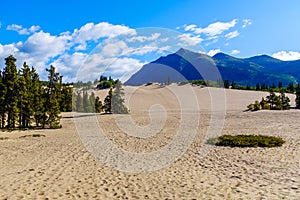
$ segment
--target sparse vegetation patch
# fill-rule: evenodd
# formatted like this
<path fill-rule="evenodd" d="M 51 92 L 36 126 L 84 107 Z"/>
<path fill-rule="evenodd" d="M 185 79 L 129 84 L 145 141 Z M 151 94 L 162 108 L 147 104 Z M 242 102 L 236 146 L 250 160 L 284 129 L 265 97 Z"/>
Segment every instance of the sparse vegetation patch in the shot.
<path fill-rule="evenodd" d="M 240 147 L 275 147 L 282 146 L 285 142 L 282 138 L 273 136 L 253 135 L 238 135 L 234 136 L 230 135 L 223 135 L 221 136 L 216 138 L 212 138 L 208 140 L 208 143 L 211 144 L 218 146 Z"/>
<path fill-rule="evenodd" d="M 33 137 L 45 137 L 45 135 L 41 134 L 33 134 L 31 135 L 27 135 L 21 136 L 18 138 L 22 138 Z"/>

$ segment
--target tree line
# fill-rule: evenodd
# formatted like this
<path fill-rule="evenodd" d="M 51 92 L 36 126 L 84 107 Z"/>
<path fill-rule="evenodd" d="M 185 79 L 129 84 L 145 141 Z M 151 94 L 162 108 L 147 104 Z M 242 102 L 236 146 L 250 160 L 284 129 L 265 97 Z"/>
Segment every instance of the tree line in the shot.
<path fill-rule="evenodd" d="M 42 82 L 39 78 L 39 76 L 34 67 L 29 67 L 25 61 L 19 72 L 17 69 L 16 62 L 17 60 L 11 55 L 5 59 L 5 66 L 1 72 L 0 70 L 0 128 L 14 129 L 19 128 L 23 129 L 36 127 L 43 128 L 60 128 L 61 111 L 72 111 L 72 95 L 73 91 L 71 86 L 63 86 L 62 81 L 62 76 L 55 71 L 55 67 L 51 66 L 46 70 L 48 73 L 48 81 Z"/>
<path fill-rule="evenodd" d="M 95 96 L 94 92 L 90 92 L 85 88 L 78 90 L 74 93 L 73 100 L 73 111 L 89 113 L 100 113 L 104 112 L 106 113 L 123 114 L 127 114 L 128 110 L 124 104 L 125 100 L 124 99 L 124 91 L 122 87 L 122 83 L 118 80 L 114 80 L 110 78 L 108 80 L 106 76 L 101 76 L 97 88 L 105 89 L 109 88 L 108 94 L 105 98 L 103 103 L 98 96 Z"/>
<path fill-rule="evenodd" d="M 283 86 L 283 82 L 278 82 L 278 84 L 273 83 L 270 85 L 265 84 L 267 83 L 258 83 L 254 86 L 248 85 L 244 86 L 242 85 L 238 85 L 235 81 L 229 82 L 228 80 L 224 80 L 224 83 L 223 81 L 224 88 L 229 89 L 229 88 L 234 89 L 246 90 L 265 91 L 281 92 L 288 93 L 294 93 L 297 89 L 299 87 L 299 83 L 298 85 L 293 84 L 295 83 L 290 83 L 286 86 Z"/>

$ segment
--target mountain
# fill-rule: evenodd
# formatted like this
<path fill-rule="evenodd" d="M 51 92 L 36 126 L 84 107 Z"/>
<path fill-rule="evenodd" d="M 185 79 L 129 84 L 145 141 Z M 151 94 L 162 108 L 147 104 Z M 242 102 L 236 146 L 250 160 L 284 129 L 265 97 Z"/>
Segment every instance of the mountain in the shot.
<path fill-rule="evenodd" d="M 143 67 L 124 83 L 127 85 L 138 85 L 150 82 L 159 82 L 164 83 L 168 81 L 177 82 L 185 80 L 193 80 L 202 79 L 216 81 L 221 78 L 224 80 L 234 81 L 241 85 L 255 85 L 258 83 L 265 83 L 269 85 L 280 82 L 287 86 L 291 82 L 295 84 L 300 82 L 300 60 L 294 61 L 284 61 L 265 55 L 261 55 L 248 58 L 237 58 L 223 53 L 219 53 L 211 57 L 205 54 L 193 52 L 189 50 L 181 48 L 176 52 L 160 58 L 143 66 Z"/>

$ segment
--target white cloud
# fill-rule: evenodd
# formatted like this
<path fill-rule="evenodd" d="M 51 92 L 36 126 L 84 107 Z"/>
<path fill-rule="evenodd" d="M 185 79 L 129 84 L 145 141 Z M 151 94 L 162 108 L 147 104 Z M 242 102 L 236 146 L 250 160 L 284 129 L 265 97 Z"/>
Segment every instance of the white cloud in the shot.
<path fill-rule="evenodd" d="M 81 52 L 75 52 L 72 54 L 64 54 L 50 64 L 57 67 L 57 70 L 63 74 L 65 74 L 73 72 L 72 74 L 74 75 L 74 73 L 84 63 L 88 56 L 89 55 Z"/>
<path fill-rule="evenodd" d="M 119 41 L 121 40 L 117 41 L 111 42 L 110 41 L 102 48 L 101 55 L 105 57 L 110 57 L 121 56 L 123 50 L 128 48 L 127 44 L 123 41 Z"/>
<path fill-rule="evenodd" d="M 221 50 L 219 49 L 215 49 L 211 50 L 206 54 L 212 57 L 213 56 L 216 54 L 221 52 Z"/>
<path fill-rule="evenodd" d="M 238 50 L 233 50 L 232 49 L 231 54 L 236 55 L 234 54 L 239 54 L 241 52 Z"/>
<path fill-rule="evenodd" d="M 9 25 L 7 26 L 6 30 L 10 30 L 18 32 L 21 35 L 28 35 L 33 33 L 39 30 L 40 30 L 40 26 L 36 26 L 34 25 L 29 28 L 24 28 L 20 25 L 14 24 Z"/>
<path fill-rule="evenodd" d="M 231 32 L 225 35 L 225 37 L 227 40 L 232 39 L 240 35 L 241 34 L 237 31 L 232 31 L 234 32 Z"/>
<path fill-rule="evenodd" d="M 250 19 L 244 19 L 243 22 L 242 28 L 245 28 L 253 23 L 252 22 Z"/>
<path fill-rule="evenodd" d="M 113 57 L 109 58 L 105 58 L 101 57 L 101 54 L 92 54 L 94 55 L 89 55 L 86 60 L 86 61 L 79 70 L 76 77 L 76 80 L 84 80 L 82 81 L 92 80 L 99 77 L 103 73 L 110 76 L 116 77 L 120 77 L 123 82 L 125 81 L 145 64 L 147 64 L 141 62 L 137 59 L 125 57 L 126 58 L 117 58 Z"/>
<path fill-rule="evenodd" d="M 128 48 L 124 50 L 122 55 L 128 55 L 126 56 L 135 55 L 145 55 L 145 54 L 153 52 L 162 53 L 171 49 L 171 47 L 169 46 L 164 46 L 160 47 L 158 46 L 154 43 L 151 44 L 139 47 L 133 48 Z"/>
<path fill-rule="evenodd" d="M 183 25 L 183 28 L 187 35 L 186 34 L 186 39 L 193 37 L 198 37 L 199 39 L 201 35 L 201 42 L 204 41 L 210 41 L 205 45 L 207 46 L 212 44 L 218 42 L 220 37 L 224 37 L 228 40 L 233 38 L 239 36 L 239 32 L 236 30 L 234 30 L 229 33 L 225 34 L 227 31 L 235 27 L 237 23 L 238 19 L 234 19 L 228 22 L 217 22 L 210 24 L 206 27 L 204 28 L 200 27 L 196 27 L 198 26 L 194 24 L 187 25 Z"/>
<path fill-rule="evenodd" d="M 41 27 L 40 26 L 36 26 L 34 25 L 30 27 L 29 30 L 32 34 L 33 33 L 41 29 Z"/>
<path fill-rule="evenodd" d="M 237 21 L 237 19 L 235 19 L 229 22 L 216 22 L 207 26 L 206 28 L 194 28 L 194 32 L 197 34 L 199 34 L 203 33 L 209 36 L 214 36 L 222 34 L 224 31 L 228 30 L 236 25 Z"/>
<path fill-rule="evenodd" d="M 199 35 L 193 36 L 191 34 L 187 33 L 186 34 L 182 34 L 178 36 L 179 41 L 180 41 L 179 45 L 184 47 L 189 46 L 194 46 L 202 42 L 203 40 Z"/>
<path fill-rule="evenodd" d="M 54 57 L 61 54 L 66 50 L 70 48 L 70 45 L 67 43 L 72 39 L 70 35 L 66 35 L 54 36 L 50 35 L 50 33 L 46 33 L 42 31 L 35 33 L 29 37 L 20 50 L 21 51 L 25 53 L 29 54 L 32 56 L 41 56 L 47 58 L 49 58 Z"/>
<path fill-rule="evenodd" d="M 272 54 L 272 57 L 285 61 L 296 60 L 300 59 L 300 52 L 291 51 L 287 52 L 285 51 L 282 51 Z"/>
<path fill-rule="evenodd" d="M 12 44 L 4 45 L 0 44 L 0 58 L 2 59 L 1 61 L 6 57 L 7 57 L 12 54 L 15 54 L 18 50 L 16 46 L 16 44 Z"/>
<path fill-rule="evenodd" d="M 184 29 L 186 31 L 193 31 L 198 27 L 194 24 L 190 24 L 192 25 L 185 26 Z"/>
<path fill-rule="evenodd" d="M 128 42 L 136 42 L 134 41 L 142 42 L 149 41 L 153 41 L 159 38 L 161 34 L 159 33 L 153 33 L 152 35 L 148 37 L 146 36 L 137 36 L 130 38 L 127 39 Z"/>
<path fill-rule="evenodd" d="M 92 41 L 96 42 L 101 38 L 110 38 L 115 37 L 121 35 L 136 35 L 136 31 L 135 30 L 123 25 L 113 25 L 106 22 L 102 22 L 97 24 L 92 23 L 88 23 L 83 26 L 79 29 L 75 29 L 73 35 L 72 35 L 74 39 L 74 43 L 80 44 L 81 50 L 86 50 L 81 47 L 86 47 L 86 41 Z"/>

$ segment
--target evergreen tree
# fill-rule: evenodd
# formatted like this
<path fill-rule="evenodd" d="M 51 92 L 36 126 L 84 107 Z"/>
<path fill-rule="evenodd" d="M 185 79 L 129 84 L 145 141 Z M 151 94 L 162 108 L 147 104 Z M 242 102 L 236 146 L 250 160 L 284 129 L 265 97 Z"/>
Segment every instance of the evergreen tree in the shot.
<path fill-rule="evenodd" d="M 5 64 L 6 66 L 3 71 L 3 76 L 2 81 L 4 85 L 5 89 L 5 96 L 4 105 L 7 116 L 7 128 L 15 128 L 15 126 L 18 116 L 18 106 L 17 108 L 18 100 L 18 79 L 17 70 L 16 63 L 15 65 L 16 60 L 11 54 L 9 57 L 5 58 Z"/>
<path fill-rule="evenodd" d="M 45 95 L 45 91 L 39 78 L 39 76 L 34 68 L 31 69 L 32 73 L 32 88 L 31 90 L 33 94 L 33 114 L 35 121 L 36 127 L 38 127 L 42 124 L 41 123 L 46 121 L 46 110 L 44 104 L 45 106 L 46 99 Z"/>
<path fill-rule="evenodd" d="M 60 111 L 63 112 L 71 112 L 72 110 L 72 102 L 73 88 L 68 86 L 63 86 L 62 88 L 60 102 L 59 101 L 60 107 Z"/>
<path fill-rule="evenodd" d="M 277 88 L 276 87 L 275 83 L 272 83 L 271 88 L 273 89 Z"/>
<path fill-rule="evenodd" d="M 88 113 L 92 112 L 91 106 L 88 95 L 87 91 L 84 91 L 83 94 L 83 104 L 84 112 Z"/>
<path fill-rule="evenodd" d="M 285 95 L 282 91 L 279 97 L 281 102 L 282 108 L 283 110 L 287 110 L 290 109 L 290 103 L 289 105 L 290 99 L 286 96 Z"/>
<path fill-rule="evenodd" d="M 23 68 L 20 70 L 19 85 L 19 100 L 18 104 L 19 112 L 19 127 L 23 128 L 28 127 L 31 125 L 31 118 L 33 115 L 33 94 L 32 73 L 31 69 L 29 67 L 26 63 L 26 62 L 23 64 Z"/>
<path fill-rule="evenodd" d="M 256 85 L 256 91 L 257 91 L 261 90 L 260 85 L 258 82 Z"/>
<path fill-rule="evenodd" d="M 273 110 L 277 110 L 281 107 L 281 103 L 280 99 L 274 92 L 270 92 L 270 93 L 266 98 L 266 102 L 270 105 L 270 109 Z"/>
<path fill-rule="evenodd" d="M 296 89 L 296 99 L 295 97 L 296 107 L 298 109 L 300 109 L 300 86 L 299 83 Z"/>
<path fill-rule="evenodd" d="M 228 80 L 224 80 L 224 88 L 228 89 L 230 85 L 229 81 Z"/>
<path fill-rule="evenodd" d="M 102 102 L 101 102 L 99 97 L 97 96 L 95 99 L 95 112 L 97 113 L 101 113 L 103 110 Z"/>
<path fill-rule="evenodd" d="M 232 81 L 231 85 L 231 89 L 238 89 L 237 85 L 235 81 Z"/>
<path fill-rule="evenodd" d="M 77 106 L 76 108 L 77 104 L 77 96 L 75 92 L 73 90 L 72 97 L 72 111 L 77 111 Z"/>
<path fill-rule="evenodd" d="M 265 91 L 268 90 L 268 87 L 264 82 L 261 86 L 261 90 Z"/>
<path fill-rule="evenodd" d="M 295 92 L 294 84 L 293 83 L 289 83 L 288 87 L 287 88 L 288 92 L 293 93 Z"/>
<path fill-rule="evenodd" d="M 59 102 L 61 97 L 62 77 L 62 76 L 58 75 L 60 74 L 55 72 L 55 67 L 51 66 L 50 67 L 50 68 L 45 70 L 49 73 L 47 85 L 45 94 L 46 100 L 45 106 L 46 108 L 46 119 L 43 123 L 43 127 L 44 129 L 45 125 L 49 125 L 50 128 L 59 128 L 61 127 L 60 122 L 61 117 L 60 114 L 60 109 Z"/>
<path fill-rule="evenodd" d="M 113 92 L 111 87 L 110 89 L 107 96 L 106 96 L 104 100 L 104 104 L 103 108 L 106 114 L 107 113 L 112 113 L 112 105 L 111 107 L 112 102 L 112 98 Z"/>
<path fill-rule="evenodd" d="M 80 92 L 78 92 L 76 96 L 76 111 L 79 112 L 84 112 L 83 100 Z"/>
<path fill-rule="evenodd" d="M 95 95 L 93 91 L 89 97 L 89 110 L 91 113 L 95 113 L 95 105 L 96 101 L 95 100 Z"/>
<path fill-rule="evenodd" d="M 6 119 L 5 103 L 6 89 L 4 83 L 3 85 L 3 80 L 2 71 L 0 71 L 0 106 L 1 104 L 0 109 L 0 128 L 4 128 L 5 127 Z"/>
<path fill-rule="evenodd" d="M 167 80 L 166 85 L 170 85 L 171 83 L 171 79 L 169 75 L 167 78 Z"/>
<path fill-rule="evenodd" d="M 112 94 L 111 107 L 113 113 L 120 114 L 128 114 L 128 109 L 125 107 L 124 102 L 125 102 L 124 97 L 124 91 L 122 87 L 122 83 L 120 81 L 116 83 L 114 91 Z"/>

